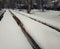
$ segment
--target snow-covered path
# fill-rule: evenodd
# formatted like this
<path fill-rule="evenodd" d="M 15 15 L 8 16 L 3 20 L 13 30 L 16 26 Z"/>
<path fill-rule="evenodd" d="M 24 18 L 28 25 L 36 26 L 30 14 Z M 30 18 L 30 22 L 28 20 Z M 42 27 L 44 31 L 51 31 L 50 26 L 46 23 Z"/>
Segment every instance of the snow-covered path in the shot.
<path fill-rule="evenodd" d="M 2 20 L 0 23 L 0 49 L 32 49 L 31 45 L 29 43 L 21 30 L 20 26 L 19 28 L 18 26 L 14 19 L 13 18 L 11 14 L 7 9 Z"/>
<path fill-rule="evenodd" d="M 39 22 L 39 20 L 50 25 L 55 27 L 59 29 L 60 29 L 60 11 L 50 11 L 52 10 L 49 11 L 41 12 L 37 10 L 33 10 L 32 9 L 31 14 L 27 14 L 26 12 L 22 12 L 21 10 L 21 12 L 17 10 L 15 11 L 18 12 L 28 16 L 29 17 L 31 17 L 38 20 Z"/>
<path fill-rule="evenodd" d="M 49 28 L 49 27 L 35 21 L 27 17 L 25 17 L 25 16 L 13 11 L 14 10 L 11 10 L 12 12 L 13 13 L 19 18 L 24 25 L 25 28 L 32 37 L 38 44 L 42 49 L 60 49 L 60 32 L 57 32 L 56 30 Z"/>

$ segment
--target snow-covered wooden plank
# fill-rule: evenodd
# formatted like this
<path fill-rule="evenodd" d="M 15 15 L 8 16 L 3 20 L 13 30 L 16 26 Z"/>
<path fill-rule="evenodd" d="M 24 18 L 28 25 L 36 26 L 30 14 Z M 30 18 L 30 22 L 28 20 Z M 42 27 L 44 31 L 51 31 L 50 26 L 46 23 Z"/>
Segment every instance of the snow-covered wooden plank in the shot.
<path fill-rule="evenodd" d="M 16 12 L 22 13 L 23 14 L 28 16 L 26 17 L 30 17 L 37 20 L 37 21 L 41 21 L 49 25 L 55 27 L 53 28 L 57 28 L 57 30 L 60 30 L 60 11 L 52 11 L 40 12 L 38 10 L 34 10 L 33 12 L 33 9 L 31 13 L 33 14 L 27 14 L 26 12 L 22 12 L 21 10 L 21 12 L 17 10 Z"/>
<path fill-rule="evenodd" d="M 11 14 L 7 9 L 2 20 L 0 23 L 0 49 L 32 49 L 31 45 L 29 43 L 23 33 L 21 29 L 17 24 L 13 18 Z"/>

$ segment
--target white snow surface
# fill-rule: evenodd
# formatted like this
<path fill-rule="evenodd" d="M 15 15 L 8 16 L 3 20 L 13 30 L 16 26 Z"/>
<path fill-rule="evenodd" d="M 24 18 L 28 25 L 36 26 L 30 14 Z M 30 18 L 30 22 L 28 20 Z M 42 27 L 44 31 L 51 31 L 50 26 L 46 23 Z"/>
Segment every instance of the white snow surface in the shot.
<path fill-rule="evenodd" d="M 42 49 L 60 49 L 60 32 L 57 32 L 56 30 L 49 28 L 49 27 L 35 21 L 22 15 L 17 12 L 15 12 L 12 10 L 11 9 L 12 13 L 13 13 L 19 18 L 24 25 L 25 28 L 32 37 Z"/>
<path fill-rule="evenodd" d="M 25 11 L 14 10 L 17 12 L 22 13 L 24 13 L 22 14 L 29 16 L 27 17 L 31 17 L 41 21 L 46 23 L 59 29 L 60 29 L 60 11 L 55 11 L 49 10 L 45 10 L 45 12 L 42 12 L 38 10 L 33 10 L 32 9 L 31 14 L 27 14 L 25 9 Z"/>
<path fill-rule="evenodd" d="M 21 29 L 17 24 L 13 18 L 11 14 L 7 9 L 2 20 L 0 23 L 0 49 L 32 49 L 31 45 L 29 44 L 26 38 L 21 30 Z"/>

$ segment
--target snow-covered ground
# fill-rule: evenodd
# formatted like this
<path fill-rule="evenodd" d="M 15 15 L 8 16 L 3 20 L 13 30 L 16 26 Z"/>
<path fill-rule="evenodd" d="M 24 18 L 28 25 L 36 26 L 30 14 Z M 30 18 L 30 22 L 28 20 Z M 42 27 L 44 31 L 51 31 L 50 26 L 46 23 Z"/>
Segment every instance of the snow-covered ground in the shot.
<path fill-rule="evenodd" d="M 55 11 L 49 10 L 45 10 L 45 12 L 42 12 L 38 10 L 33 10 L 32 9 L 31 14 L 27 14 L 25 9 L 25 11 L 20 11 L 16 10 L 16 12 L 23 13 L 23 14 L 29 16 L 27 17 L 31 17 L 44 22 L 48 24 L 57 28 L 60 29 L 60 11 Z"/>
<path fill-rule="evenodd" d="M 2 20 L 0 23 L 0 49 L 32 49 L 31 45 L 29 43 L 21 30 L 20 26 L 19 28 L 18 26 L 14 19 L 13 18 L 11 14 L 7 9 Z"/>
<path fill-rule="evenodd" d="M 37 43 L 42 49 L 60 49 L 60 32 L 57 32 L 56 30 L 49 28 L 49 27 L 35 21 L 29 18 L 24 16 L 24 15 L 19 14 L 19 13 L 12 10 L 11 9 L 12 13 L 13 13 L 20 19 L 23 24 L 23 25 L 28 32 Z M 32 17 L 33 17 L 33 16 L 32 15 Z"/>

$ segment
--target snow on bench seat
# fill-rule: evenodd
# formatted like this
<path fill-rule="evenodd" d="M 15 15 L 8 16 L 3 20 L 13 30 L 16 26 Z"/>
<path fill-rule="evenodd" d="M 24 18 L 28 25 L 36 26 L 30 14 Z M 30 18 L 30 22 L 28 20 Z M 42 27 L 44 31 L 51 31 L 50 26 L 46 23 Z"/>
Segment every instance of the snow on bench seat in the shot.
<path fill-rule="evenodd" d="M 12 12 L 13 13 L 19 18 L 24 25 L 25 28 L 32 37 L 37 43 L 41 48 L 42 46 L 42 49 L 60 49 L 60 32 L 57 32 L 57 31 L 50 28 L 49 27 L 35 21 L 24 16 L 18 13 L 13 11 L 14 10 L 11 10 Z"/>
<path fill-rule="evenodd" d="M 21 12 L 17 10 L 15 10 L 15 11 L 23 14 L 29 16 L 27 17 L 31 17 L 41 21 L 46 23 L 59 29 L 60 29 L 60 11 L 52 11 L 52 10 L 44 12 L 40 12 L 37 10 L 33 11 L 33 9 L 31 13 L 33 14 L 27 14 L 26 12 L 22 12 L 21 10 Z"/>
<path fill-rule="evenodd" d="M 26 38 L 21 30 L 20 26 L 19 28 L 17 24 L 13 18 L 11 14 L 7 9 L 2 20 L 0 23 L 0 49 L 32 49 L 31 45 L 29 44 Z"/>

